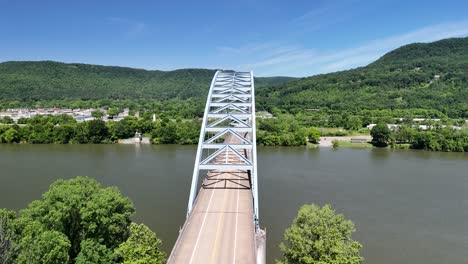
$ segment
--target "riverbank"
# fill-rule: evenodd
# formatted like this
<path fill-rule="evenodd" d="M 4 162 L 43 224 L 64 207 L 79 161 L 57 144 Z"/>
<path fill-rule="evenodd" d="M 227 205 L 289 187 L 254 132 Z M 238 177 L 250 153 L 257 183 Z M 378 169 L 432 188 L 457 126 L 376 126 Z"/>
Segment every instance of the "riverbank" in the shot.
<path fill-rule="evenodd" d="M 143 137 L 140 142 L 138 139 L 133 138 L 123 139 L 119 139 L 117 143 L 120 144 L 151 144 L 151 139 L 148 137 Z"/>
<path fill-rule="evenodd" d="M 341 147 L 342 145 L 351 146 L 366 146 L 372 139 L 372 137 L 368 135 L 362 135 L 360 136 L 340 136 L 320 137 L 319 146 L 320 147 L 333 147 L 333 141 L 338 141 Z"/>

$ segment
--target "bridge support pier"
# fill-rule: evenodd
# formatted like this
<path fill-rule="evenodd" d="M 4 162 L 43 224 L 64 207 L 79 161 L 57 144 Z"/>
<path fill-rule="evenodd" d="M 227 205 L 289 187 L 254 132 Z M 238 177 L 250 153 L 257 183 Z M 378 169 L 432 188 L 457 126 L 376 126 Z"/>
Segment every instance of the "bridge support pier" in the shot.
<path fill-rule="evenodd" d="M 266 231 L 259 228 L 255 234 L 256 252 L 256 264 L 266 264 Z"/>

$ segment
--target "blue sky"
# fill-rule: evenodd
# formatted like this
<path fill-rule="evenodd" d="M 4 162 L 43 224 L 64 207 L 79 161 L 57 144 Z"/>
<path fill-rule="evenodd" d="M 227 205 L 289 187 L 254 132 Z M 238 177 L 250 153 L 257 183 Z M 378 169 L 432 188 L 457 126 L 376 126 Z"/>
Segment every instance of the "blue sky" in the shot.
<path fill-rule="evenodd" d="M 307 76 L 352 68 L 368 64 L 394 48 L 413 42 L 428 42 L 444 38 L 468 36 L 468 1 L 431 1 L 327 0 L 286 0 L 282 1 L 250 0 L 186 1 L 176 0 L 130 1 L 78 0 L 74 1 L 22 0 L 0 0 L 0 61 L 19 60 L 50 60 L 134 67 L 138 68 L 168 70 L 183 68 L 216 68 L 242 70 L 253 70 L 257 76 Z"/>

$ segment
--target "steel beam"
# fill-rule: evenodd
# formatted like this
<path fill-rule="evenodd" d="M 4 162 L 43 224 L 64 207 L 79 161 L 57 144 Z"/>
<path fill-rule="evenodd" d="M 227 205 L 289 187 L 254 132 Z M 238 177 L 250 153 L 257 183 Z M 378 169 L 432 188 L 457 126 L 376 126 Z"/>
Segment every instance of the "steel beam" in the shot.
<path fill-rule="evenodd" d="M 252 128 L 250 127 L 206 127 L 205 130 L 207 132 L 219 132 L 223 131 L 227 129 L 232 129 L 233 131 L 240 132 L 252 132 Z"/>
<path fill-rule="evenodd" d="M 205 149 L 218 149 L 223 147 L 227 145 L 223 143 L 219 144 L 214 144 L 214 143 L 212 144 L 204 144 L 202 148 Z M 229 144 L 232 148 L 239 149 L 252 149 L 252 145 L 250 144 Z"/>
<path fill-rule="evenodd" d="M 199 168 L 202 170 L 251 170 L 253 169 L 253 165 L 241 164 L 212 164 L 208 165 L 199 165 Z"/>
<path fill-rule="evenodd" d="M 237 113 L 228 113 L 229 115 L 242 119 L 246 119 L 251 117 L 251 114 Z M 221 118 L 226 116 L 226 114 L 224 113 L 209 113 L 208 116 L 208 118 Z"/>
<path fill-rule="evenodd" d="M 229 102 L 233 105 L 241 107 L 251 107 L 252 104 L 248 102 L 246 103 L 242 102 L 244 103 L 234 102 Z M 224 102 L 214 102 L 209 105 L 212 107 L 221 107 L 226 105 L 226 103 Z"/>
<path fill-rule="evenodd" d="M 199 174 L 201 170 L 212 170 L 223 171 L 242 170 L 250 173 L 250 184 L 252 193 L 254 214 L 253 217 L 255 231 L 259 231 L 258 198 L 258 180 L 257 171 L 256 132 L 254 82 L 253 72 L 216 71 L 210 86 L 204 113 L 192 178 L 192 183 L 188 205 L 187 216 L 191 213 L 197 194 L 199 178 Z M 218 159 L 222 155 L 226 155 L 228 153 L 233 154 L 239 158 L 234 160 Z"/>

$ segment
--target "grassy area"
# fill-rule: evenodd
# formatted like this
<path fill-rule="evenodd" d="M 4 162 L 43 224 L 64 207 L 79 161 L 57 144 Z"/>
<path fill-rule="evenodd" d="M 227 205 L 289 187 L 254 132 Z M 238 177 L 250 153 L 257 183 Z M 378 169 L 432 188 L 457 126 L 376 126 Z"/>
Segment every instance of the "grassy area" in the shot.
<path fill-rule="evenodd" d="M 370 143 L 354 143 L 347 141 L 336 141 L 338 142 L 337 145 L 339 147 L 345 147 L 362 148 L 371 148 L 374 146 Z"/>
<path fill-rule="evenodd" d="M 352 136 L 361 136 L 366 135 L 366 136 L 370 135 L 370 130 L 366 128 L 362 128 L 357 131 L 348 131 L 349 135 Z"/>
<path fill-rule="evenodd" d="M 323 127 L 319 128 L 320 132 L 321 132 L 321 136 L 357 136 L 370 135 L 370 130 L 369 130 L 366 128 L 359 129 L 358 131 L 354 131 L 347 130 L 343 128 L 330 128 Z"/>
<path fill-rule="evenodd" d="M 343 147 L 362 148 L 372 148 L 374 147 L 370 142 L 366 143 L 354 143 L 347 141 L 337 141 L 337 147 Z M 409 149 L 411 145 L 412 144 L 397 144 L 393 146 L 388 146 L 385 148 L 402 149 Z"/>
<path fill-rule="evenodd" d="M 349 132 L 342 128 L 328 128 L 323 127 L 319 128 L 319 129 L 321 133 L 321 136 L 348 136 L 349 134 Z"/>

